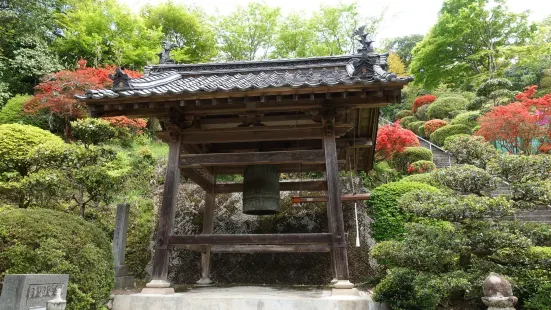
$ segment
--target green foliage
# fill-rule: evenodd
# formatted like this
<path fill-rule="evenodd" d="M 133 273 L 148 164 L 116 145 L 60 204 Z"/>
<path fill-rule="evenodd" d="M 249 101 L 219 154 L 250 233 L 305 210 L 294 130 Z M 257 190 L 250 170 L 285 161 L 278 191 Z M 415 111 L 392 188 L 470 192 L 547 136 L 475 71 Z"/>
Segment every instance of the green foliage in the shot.
<path fill-rule="evenodd" d="M 489 102 L 489 99 L 485 97 L 475 97 L 474 99 L 470 100 L 469 104 L 466 107 L 467 110 L 472 111 L 480 110 L 481 108 Z"/>
<path fill-rule="evenodd" d="M 448 125 L 443 127 L 442 127 L 433 132 L 430 136 L 430 141 L 438 145 L 443 146 L 446 138 L 447 138 L 454 135 L 461 134 L 471 134 L 471 130 L 467 126 L 463 125 Z"/>
<path fill-rule="evenodd" d="M 24 110 L 24 103 L 31 97 L 24 95 L 16 95 L 16 96 L 8 100 L 4 106 L 0 110 L 0 125 L 4 124 L 15 123 L 22 124 L 31 125 L 45 129 L 49 128 L 49 121 L 42 116 L 38 115 L 29 116 L 31 115 L 25 115 Z"/>
<path fill-rule="evenodd" d="M 47 131 L 29 125 L 13 124 L 0 125 L 0 172 L 14 171 L 18 172 L 20 176 L 25 176 L 27 175 L 32 164 L 28 159 L 27 155 L 31 152 L 32 149 L 44 143 L 48 142 L 63 143 L 61 139 Z"/>
<path fill-rule="evenodd" d="M 445 139 L 444 147 L 452 154 L 458 164 L 467 164 L 476 166 L 485 169 L 488 162 L 498 156 L 499 152 L 481 136 L 472 136 L 464 134 L 459 134 L 457 135 L 452 135 Z"/>
<path fill-rule="evenodd" d="M 109 297 L 114 280 L 111 246 L 109 241 L 105 234 L 93 225 L 73 216 L 60 212 L 42 209 L 30 210 L 17 209 L 0 212 L 0 274 L 38 274 L 42 273 L 69 274 L 68 303 L 68 308 L 77 310 L 102 309 L 103 305 Z"/>
<path fill-rule="evenodd" d="M 396 119 L 401 119 L 405 117 L 414 116 L 414 113 L 410 110 L 401 110 L 403 111 L 399 111 L 396 115 Z"/>
<path fill-rule="evenodd" d="M 478 124 L 477 120 L 480 115 L 480 111 L 472 111 L 468 112 L 464 112 L 455 116 L 451 122 L 451 125 L 464 125 L 468 127 L 472 130 L 474 127 L 478 126 Z"/>
<path fill-rule="evenodd" d="M 417 128 L 416 133 L 417 135 L 422 137 L 426 137 L 425 128 L 425 123 L 422 124 Z"/>
<path fill-rule="evenodd" d="M 366 174 L 363 175 L 363 183 L 366 188 L 371 189 L 375 188 L 383 184 L 394 182 L 400 180 L 401 176 L 399 172 L 392 168 L 390 166 L 387 161 L 382 161 L 374 164 L 373 169 Z"/>
<path fill-rule="evenodd" d="M 413 60 L 410 67 L 410 72 L 416 75 L 416 83 L 424 84 L 427 89 L 432 89 L 441 84 L 450 85 L 457 88 L 466 87 L 486 78 L 501 74 L 504 69 L 516 55 L 507 51 L 513 48 L 524 45 L 536 28 L 528 22 L 526 13 L 517 14 L 509 12 L 504 0 L 491 1 L 487 0 L 446 0 L 441 10 L 437 22 L 421 42 L 417 44 L 413 51 Z"/>
<path fill-rule="evenodd" d="M 145 20 L 145 25 L 150 29 L 161 29 L 165 38 L 177 46 L 172 52 L 175 61 L 179 63 L 190 63 L 205 62 L 210 60 L 217 55 L 216 45 L 215 32 L 207 16 L 201 11 L 195 8 L 189 8 L 183 5 L 171 2 L 161 3 L 155 6 L 147 5 L 142 11 L 142 15 Z"/>
<path fill-rule="evenodd" d="M 512 198 L 515 202 L 517 207 L 523 209 L 533 208 L 541 206 L 547 206 L 551 204 L 551 181 L 546 180 L 544 181 L 531 181 L 520 183 L 515 183 L 511 185 L 512 194 Z"/>
<path fill-rule="evenodd" d="M 508 89 L 512 88 L 512 84 L 509 80 L 501 78 L 502 79 L 491 79 L 487 81 L 479 86 L 475 94 L 479 97 L 483 97 L 490 98 L 492 94 L 496 91 L 504 89 Z"/>
<path fill-rule="evenodd" d="M 415 116 L 419 119 L 425 121 L 429 120 L 427 113 L 430 106 L 431 105 L 424 105 L 420 107 L 419 107 L 415 113 Z"/>
<path fill-rule="evenodd" d="M 412 58 L 412 51 L 416 44 L 423 40 L 423 35 L 416 34 L 384 40 L 383 44 L 383 48 L 385 52 L 393 52 L 397 54 L 404 62 L 407 68 L 411 62 Z"/>
<path fill-rule="evenodd" d="M 401 211 L 398 206 L 398 200 L 406 193 L 415 190 L 425 190 L 436 193 L 440 191 L 437 188 L 423 183 L 407 182 L 394 182 L 379 186 L 371 192 L 371 197 L 368 203 L 370 207 L 368 211 L 374 221 L 371 226 L 373 238 L 377 241 L 389 240 L 400 236 L 404 231 L 404 224 L 411 219 L 411 216 Z"/>
<path fill-rule="evenodd" d="M 515 183 L 544 180 L 551 178 L 551 157 L 544 155 L 531 155 L 533 156 L 503 154 L 494 158 L 488 163 L 487 168 L 490 173 L 499 177 L 511 183 Z"/>
<path fill-rule="evenodd" d="M 424 128 L 425 121 L 416 121 L 408 124 L 407 128 L 412 131 L 416 134 L 419 135 L 419 131 L 418 130 L 420 126 L 423 126 L 423 130 Z"/>
<path fill-rule="evenodd" d="M 100 119 L 89 118 L 85 118 L 71 122 L 72 132 L 73 137 L 80 141 L 86 145 L 97 144 L 103 143 L 108 141 L 115 137 L 116 131 L 114 127 L 107 121 Z"/>
<path fill-rule="evenodd" d="M 440 190 L 447 189 L 444 187 L 436 180 L 434 172 L 430 172 L 432 173 L 417 174 L 411 175 L 405 177 L 400 180 L 402 182 L 409 182 L 422 183 L 427 184 L 440 189 Z"/>
<path fill-rule="evenodd" d="M 315 42 L 316 36 L 313 25 L 310 21 L 303 18 L 302 14 L 296 13 L 292 13 L 282 19 L 279 30 L 276 34 L 274 50 L 271 58 L 295 58 L 311 56 Z"/>
<path fill-rule="evenodd" d="M 461 193 L 474 193 L 480 195 L 495 188 L 497 184 L 497 180 L 485 170 L 471 165 L 459 165 L 446 168 L 440 169 L 434 174 L 439 183 L 445 186 L 455 190 Z"/>
<path fill-rule="evenodd" d="M 419 120 L 414 116 L 408 116 L 401 118 L 400 125 L 405 128 L 408 128 L 408 125 L 413 122 L 418 122 Z"/>
<path fill-rule="evenodd" d="M 547 283 L 540 286 L 536 292 L 526 301 L 524 305 L 524 309 L 529 310 L 544 310 L 548 309 L 549 305 L 551 305 L 551 294 L 548 292 L 551 292 L 551 283 Z"/>
<path fill-rule="evenodd" d="M 432 162 L 433 157 L 432 153 L 429 149 L 421 147 L 408 147 L 402 152 L 395 153 L 392 159 L 392 163 L 394 167 L 398 170 L 406 173 L 410 165 L 414 162 L 423 160 Z"/>
<path fill-rule="evenodd" d="M 427 115 L 429 119 L 445 119 L 451 117 L 451 112 L 458 110 L 462 110 L 465 109 L 468 103 L 468 100 L 464 98 L 459 96 L 453 97 L 440 97 L 430 105 L 427 111 Z"/>

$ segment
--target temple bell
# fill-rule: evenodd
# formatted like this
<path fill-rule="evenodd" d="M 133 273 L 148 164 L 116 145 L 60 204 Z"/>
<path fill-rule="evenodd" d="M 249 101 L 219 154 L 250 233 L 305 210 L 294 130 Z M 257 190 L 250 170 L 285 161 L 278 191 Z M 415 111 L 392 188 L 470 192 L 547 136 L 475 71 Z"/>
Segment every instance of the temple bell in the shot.
<path fill-rule="evenodd" d="M 247 167 L 246 168 L 244 173 L 243 190 L 243 213 L 250 215 L 271 215 L 277 213 L 280 208 L 280 195 L 279 172 L 275 165 L 252 165 Z"/>

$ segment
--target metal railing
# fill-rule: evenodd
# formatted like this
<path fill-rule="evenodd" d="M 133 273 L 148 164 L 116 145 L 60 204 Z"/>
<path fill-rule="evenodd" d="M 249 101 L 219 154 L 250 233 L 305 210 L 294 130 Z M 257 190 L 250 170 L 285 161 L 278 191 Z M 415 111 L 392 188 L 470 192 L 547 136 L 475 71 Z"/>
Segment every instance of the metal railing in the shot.
<path fill-rule="evenodd" d="M 449 166 L 450 168 L 452 165 L 452 159 L 451 161 L 452 154 L 446 150 L 436 145 L 422 137 L 416 134 L 415 134 L 418 139 L 422 141 L 423 141 L 429 145 L 429 149 L 432 153 L 432 149 L 433 147 L 440 151 L 444 153 L 448 156 L 448 160 Z M 392 122 L 382 117 L 379 118 L 379 123 L 392 124 Z M 434 162 L 434 157 L 433 160 Z"/>

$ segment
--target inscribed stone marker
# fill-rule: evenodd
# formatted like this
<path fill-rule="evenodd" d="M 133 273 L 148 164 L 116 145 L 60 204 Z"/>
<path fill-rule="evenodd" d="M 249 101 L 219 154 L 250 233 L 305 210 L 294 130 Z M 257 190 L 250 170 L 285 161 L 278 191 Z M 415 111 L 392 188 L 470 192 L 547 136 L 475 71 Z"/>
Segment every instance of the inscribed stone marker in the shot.
<path fill-rule="evenodd" d="M 56 289 L 61 287 L 61 294 L 62 298 L 66 299 L 67 288 L 69 275 L 65 274 L 9 274 L 4 277 L 2 292 L 0 299 L 0 309 L 5 310 L 39 310 L 46 309 L 47 302 L 53 299 L 56 295 Z"/>

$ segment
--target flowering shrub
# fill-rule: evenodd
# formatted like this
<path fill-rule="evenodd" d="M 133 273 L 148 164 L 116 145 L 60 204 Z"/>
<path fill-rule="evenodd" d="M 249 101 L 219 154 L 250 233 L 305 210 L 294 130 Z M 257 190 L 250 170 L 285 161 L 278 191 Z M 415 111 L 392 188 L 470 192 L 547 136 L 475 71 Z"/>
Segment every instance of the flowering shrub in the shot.
<path fill-rule="evenodd" d="M 426 95 L 418 97 L 414 101 L 412 109 L 413 113 L 416 113 L 418 108 L 422 106 L 430 104 L 436 100 L 437 98 L 436 96 L 432 95 Z"/>
<path fill-rule="evenodd" d="M 109 117 L 103 118 L 116 128 L 120 129 L 123 128 L 127 129 L 131 134 L 139 134 L 143 133 L 143 129 L 147 127 L 147 120 L 139 118 L 133 119 L 128 118 L 125 116 L 119 116 L 115 117 Z"/>
<path fill-rule="evenodd" d="M 391 159 L 395 153 L 404 151 L 406 147 L 415 146 L 419 146 L 419 141 L 415 134 L 411 131 L 403 128 L 397 123 L 394 124 L 383 126 L 379 128 L 376 141 L 376 155 L 378 159 Z"/>
<path fill-rule="evenodd" d="M 422 160 L 411 163 L 408 168 L 408 173 L 411 174 L 419 174 L 431 172 L 435 170 L 436 170 L 436 165 L 431 161 L 423 160 Z"/>
<path fill-rule="evenodd" d="M 448 125 L 448 122 L 438 119 L 434 119 L 436 120 L 431 120 L 426 122 L 424 127 L 425 131 L 424 132 L 426 136 L 430 136 L 433 132 L 440 128 Z"/>

